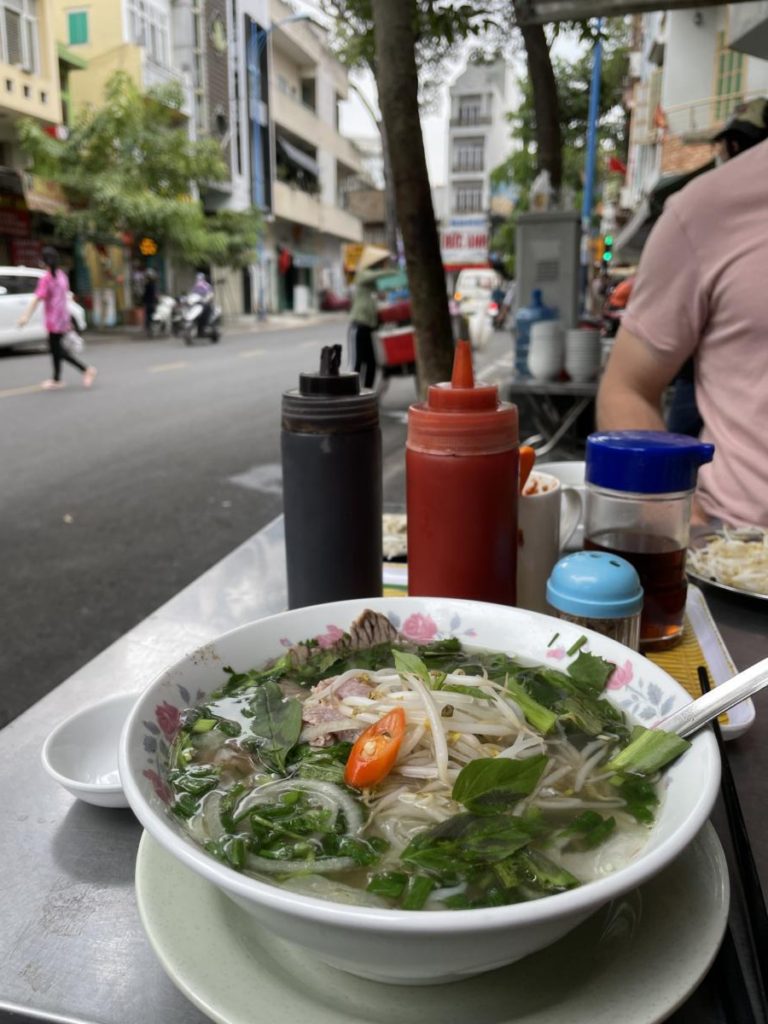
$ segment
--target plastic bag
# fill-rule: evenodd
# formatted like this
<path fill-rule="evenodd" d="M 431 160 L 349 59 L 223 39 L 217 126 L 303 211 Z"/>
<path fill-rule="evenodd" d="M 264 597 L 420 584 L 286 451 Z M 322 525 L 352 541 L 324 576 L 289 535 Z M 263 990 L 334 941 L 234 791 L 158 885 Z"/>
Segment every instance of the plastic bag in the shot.
<path fill-rule="evenodd" d="M 62 343 L 69 353 L 73 355 L 78 355 L 82 353 L 85 347 L 83 339 L 77 331 L 73 330 L 68 330 L 62 339 Z"/>

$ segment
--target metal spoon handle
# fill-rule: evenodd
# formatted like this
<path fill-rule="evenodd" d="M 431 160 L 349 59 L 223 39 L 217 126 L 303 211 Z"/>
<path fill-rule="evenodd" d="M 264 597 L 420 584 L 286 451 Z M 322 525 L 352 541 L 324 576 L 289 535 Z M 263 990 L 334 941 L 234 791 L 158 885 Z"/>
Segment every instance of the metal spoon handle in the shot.
<path fill-rule="evenodd" d="M 692 734 L 708 722 L 741 701 L 751 696 L 768 685 L 768 658 L 765 658 L 672 714 L 660 722 L 656 727 L 683 737 Z"/>

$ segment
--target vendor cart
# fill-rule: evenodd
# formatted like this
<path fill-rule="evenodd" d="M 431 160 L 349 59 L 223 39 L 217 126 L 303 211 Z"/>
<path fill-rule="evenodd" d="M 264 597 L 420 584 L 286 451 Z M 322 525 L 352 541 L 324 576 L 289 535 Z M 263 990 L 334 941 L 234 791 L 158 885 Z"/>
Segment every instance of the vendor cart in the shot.
<path fill-rule="evenodd" d="M 392 275 L 382 279 L 379 285 L 380 300 L 378 304 L 378 327 L 373 333 L 373 346 L 379 374 L 377 389 L 381 395 L 387 388 L 392 376 L 416 375 L 416 358 L 414 329 L 411 320 L 411 304 L 406 274 L 402 271 L 393 271 Z"/>

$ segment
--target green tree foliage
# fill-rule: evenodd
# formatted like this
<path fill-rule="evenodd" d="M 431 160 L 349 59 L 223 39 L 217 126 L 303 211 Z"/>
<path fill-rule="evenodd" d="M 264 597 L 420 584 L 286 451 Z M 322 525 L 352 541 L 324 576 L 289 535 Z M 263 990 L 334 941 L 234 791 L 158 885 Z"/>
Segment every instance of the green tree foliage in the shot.
<path fill-rule="evenodd" d="M 571 193 L 576 209 L 581 207 L 588 126 L 589 92 L 593 57 L 591 46 L 575 59 L 553 58 L 559 101 L 563 142 L 563 168 L 562 191 Z M 621 103 L 628 62 L 627 26 L 621 18 L 608 21 L 603 33 L 603 55 L 598 126 L 596 179 L 598 190 L 607 173 L 607 160 L 612 155 L 623 161 L 627 150 L 627 121 Z M 515 212 L 525 212 L 529 206 L 529 192 L 538 170 L 536 130 L 531 82 L 527 79 L 521 82 L 523 95 L 521 104 L 509 119 L 516 148 L 502 164 L 493 170 L 491 177 L 494 184 L 514 184 L 521 194 Z M 503 254 L 508 271 L 513 271 L 515 230 L 513 218 L 496 229 L 491 248 Z"/>
<path fill-rule="evenodd" d="M 155 238 L 165 250 L 191 264 L 244 265 L 252 260 L 261 225 L 256 209 L 242 212 L 224 211 L 206 216 L 199 195 L 209 184 L 227 177 L 219 146 L 213 139 L 190 141 L 182 112 L 183 94 L 175 82 L 143 94 L 126 72 L 117 72 L 108 82 L 103 106 L 83 110 L 64 142 L 50 137 L 32 120 L 22 122 L 19 132 L 22 146 L 32 160 L 35 173 L 61 183 L 70 201 L 71 211 L 57 216 L 57 229 L 65 236 L 106 242 L 125 232 Z"/>

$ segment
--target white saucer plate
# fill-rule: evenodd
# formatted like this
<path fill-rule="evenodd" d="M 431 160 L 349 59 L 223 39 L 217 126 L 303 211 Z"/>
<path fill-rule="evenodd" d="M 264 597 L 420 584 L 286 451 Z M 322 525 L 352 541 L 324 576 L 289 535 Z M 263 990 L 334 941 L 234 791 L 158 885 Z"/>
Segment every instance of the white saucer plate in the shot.
<path fill-rule="evenodd" d="M 149 940 L 171 980 L 205 1015 L 222 1024 L 458 1024 L 658 1024 L 688 997 L 708 970 L 718 950 L 727 922 L 730 889 L 724 854 L 713 829 L 708 823 L 679 859 L 646 885 L 604 908 L 556 944 L 513 965 L 457 983 L 423 987 L 388 986 L 344 974 L 313 959 L 306 950 L 270 936 L 220 891 L 177 861 L 144 832 L 136 859 L 136 887 L 139 912 Z"/>

